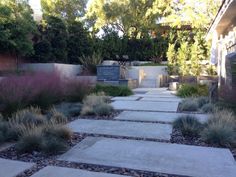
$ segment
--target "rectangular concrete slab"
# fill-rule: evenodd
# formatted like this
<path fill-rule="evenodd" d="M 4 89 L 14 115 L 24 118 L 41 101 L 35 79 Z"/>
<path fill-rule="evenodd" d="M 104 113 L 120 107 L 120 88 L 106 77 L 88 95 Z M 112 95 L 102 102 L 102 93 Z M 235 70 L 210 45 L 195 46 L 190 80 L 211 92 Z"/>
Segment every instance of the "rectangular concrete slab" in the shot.
<path fill-rule="evenodd" d="M 143 101 L 116 101 L 111 103 L 114 108 L 118 110 L 131 110 L 148 111 L 155 111 L 172 112 L 176 112 L 178 107 L 178 102 L 163 102 Z"/>
<path fill-rule="evenodd" d="M 90 133 L 108 135 L 120 136 L 129 137 L 142 138 L 161 139 L 166 140 L 170 140 L 170 135 L 172 131 L 172 126 L 167 124 L 142 123 L 138 122 L 117 121 L 101 120 L 95 120 L 79 119 L 70 123 L 69 126 L 73 132 L 86 133 Z"/>
<path fill-rule="evenodd" d="M 93 172 L 77 169 L 61 167 L 49 166 L 48 166 L 31 176 L 32 177 L 127 177 L 129 176 L 119 175 L 109 174 L 107 173 Z"/>
<path fill-rule="evenodd" d="M 170 174 L 183 175 L 195 177 L 235 177 L 236 171 L 236 164 L 232 155 L 228 149 L 213 148 L 194 146 L 181 145 L 146 141 L 126 140 L 107 138 L 100 138 L 88 137 L 81 142 L 66 153 L 59 157 L 59 160 L 71 161 L 73 162 L 95 164 L 141 170 L 165 173 Z"/>
<path fill-rule="evenodd" d="M 126 101 L 128 100 L 129 101 L 135 101 L 141 97 L 135 96 L 129 96 L 127 97 L 114 97 L 110 100 L 114 101 L 119 100 L 124 101 L 122 100 Z"/>
<path fill-rule="evenodd" d="M 149 98 L 175 98 L 179 99 L 179 97 L 172 95 L 165 95 L 161 94 L 157 95 L 158 94 L 153 95 L 149 94 L 136 94 L 134 95 L 138 97 Z"/>
<path fill-rule="evenodd" d="M 174 98 L 170 97 L 144 97 L 139 100 L 141 101 L 150 101 L 165 102 L 179 102 L 182 100 L 180 98 L 176 98 L 172 97 Z"/>
<path fill-rule="evenodd" d="M 207 121 L 209 115 L 205 114 L 191 114 L 177 113 L 159 112 L 138 111 L 137 111 L 123 111 L 116 117 L 115 118 L 115 119 L 120 120 L 124 120 L 139 121 L 156 122 L 154 121 L 160 122 L 158 121 L 171 123 L 179 117 L 182 116 L 190 115 L 196 117 L 199 121 L 203 123 Z"/>
<path fill-rule="evenodd" d="M 18 161 L 9 160 L 0 158 L 0 177 L 14 177 L 28 169 L 29 169 L 34 165 L 33 163 L 29 163 Z"/>

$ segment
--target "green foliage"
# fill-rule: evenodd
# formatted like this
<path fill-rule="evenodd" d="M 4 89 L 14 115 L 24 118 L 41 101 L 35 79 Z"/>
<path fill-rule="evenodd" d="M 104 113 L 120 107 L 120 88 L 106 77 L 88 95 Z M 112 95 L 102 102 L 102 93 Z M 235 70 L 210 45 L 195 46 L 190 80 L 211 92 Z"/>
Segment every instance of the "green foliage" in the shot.
<path fill-rule="evenodd" d="M 102 116 L 111 114 L 113 111 L 114 110 L 113 107 L 108 104 L 108 98 L 105 96 L 101 94 L 91 94 L 84 99 L 83 104 L 84 102 L 81 113 L 83 115 L 95 115 Z"/>
<path fill-rule="evenodd" d="M 207 143 L 216 144 L 224 147 L 228 147 L 235 146 L 236 144 L 236 133 L 232 126 L 221 125 L 217 123 L 215 123 L 208 125 L 208 127 L 202 132 L 202 136 L 203 140 L 207 142 Z"/>
<path fill-rule="evenodd" d="M 190 60 L 190 56 L 189 45 L 187 42 L 183 42 L 185 43 L 182 43 L 179 49 L 177 54 L 178 62 L 179 69 L 179 73 L 184 76 L 184 75 L 188 75 L 189 73 L 187 62 L 188 61 Z"/>
<path fill-rule="evenodd" d="M 82 102 L 82 101 L 85 97 L 87 95 L 91 92 L 93 88 L 90 83 L 89 80 L 77 80 L 71 79 L 73 80 L 67 80 L 65 92 L 65 101 L 72 102 Z"/>
<path fill-rule="evenodd" d="M 168 72 L 171 76 L 172 75 L 178 74 L 177 67 L 177 51 L 175 49 L 175 45 L 173 44 L 169 44 L 169 46 L 167 51 L 168 67 Z"/>
<path fill-rule="evenodd" d="M 201 112 L 206 113 L 212 113 L 214 111 L 215 107 L 213 104 L 209 103 L 206 104 L 201 107 Z"/>
<path fill-rule="evenodd" d="M 68 117 L 72 117 L 80 115 L 80 113 L 82 108 L 82 104 L 80 103 L 70 103 L 64 102 L 62 103 L 61 103 L 57 105 L 54 106 L 57 111 L 62 113 L 66 116 Z"/>
<path fill-rule="evenodd" d="M 68 120 L 67 119 L 67 118 L 63 113 L 59 112 L 54 108 L 52 108 L 49 112 L 49 121 L 50 121 L 55 124 L 66 124 Z"/>
<path fill-rule="evenodd" d="M 68 149 L 68 147 L 67 143 L 60 139 L 58 139 L 54 137 L 46 137 L 43 139 L 42 146 L 42 151 L 47 154 L 56 154 L 64 152 Z"/>
<path fill-rule="evenodd" d="M 54 125 L 45 126 L 42 131 L 42 132 L 44 136 L 49 138 L 52 137 L 66 141 L 71 139 L 72 135 L 72 134 L 71 130 L 66 127 L 61 125 L 57 125 L 53 124 Z"/>
<path fill-rule="evenodd" d="M 16 150 L 20 153 L 25 153 L 35 151 L 40 151 L 41 149 L 43 137 L 42 138 L 40 131 L 38 129 L 34 129 L 24 134 L 19 140 L 16 145 Z"/>
<path fill-rule="evenodd" d="M 52 16 L 45 16 L 44 19 L 42 26 L 42 30 L 43 34 L 42 38 L 45 40 L 47 40 L 51 45 L 51 61 L 59 62 L 63 62 L 66 63 L 67 61 L 67 44 L 68 34 L 66 24 L 59 18 Z"/>
<path fill-rule="evenodd" d="M 199 96 L 201 97 L 197 97 L 196 99 L 198 103 L 198 107 L 200 108 L 206 104 L 210 103 L 209 102 L 209 98 L 204 96 Z"/>
<path fill-rule="evenodd" d="M 203 127 L 203 126 L 194 116 L 186 115 L 187 116 L 182 116 L 177 119 L 173 122 L 173 127 L 177 129 L 181 130 L 181 131 L 184 137 L 185 136 L 190 136 L 194 137 L 195 136 L 199 136 L 200 133 Z"/>
<path fill-rule="evenodd" d="M 202 133 L 202 138 L 208 143 L 215 144 L 226 147 L 235 147 L 236 145 L 236 118 L 234 114 L 232 112 L 225 109 L 221 110 L 215 110 L 211 116 L 210 116 L 206 127 Z"/>
<path fill-rule="evenodd" d="M 82 23 L 75 21 L 68 24 L 68 32 L 69 36 L 67 44 L 68 52 L 68 59 L 69 63 L 78 63 L 78 59 L 83 56 L 87 56 L 91 54 L 92 52 L 92 46 L 91 42 L 92 42 L 89 36 L 88 31 L 84 28 Z"/>
<path fill-rule="evenodd" d="M 65 127 L 51 124 L 49 124 L 42 127 L 34 127 L 34 129 L 29 129 L 24 132 L 22 137 L 20 137 L 20 138 L 16 145 L 16 150 L 20 153 L 25 153 L 35 151 L 40 151 L 44 152 L 48 154 L 55 154 L 63 152 L 68 148 L 67 142 L 71 137 L 71 131 L 66 128 Z"/>
<path fill-rule="evenodd" d="M 146 0 L 142 1 L 134 1 L 128 0 L 112 1 L 94 0 L 88 7 L 87 14 L 86 12 L 87 21 L 89 21 L 92 26 L 94 30 L 100 29 L 105 26 L 112 26 L 113 29 L 119 30 L 123 32 L 125 36 L 136 38 L 142 38 L 148 35 L 148 32 L 155 30 L 156 26 L 156 21 L 159 17 L 163 17 L 169 9 L 169 2 L 162 0 L 156 0 L 150 1 Z"/>
<path fill-rule="evenodd" d="M 104 104 L 100 104 L 94 107 L 94 112 L 96 115 L 103 116 L 107 116 L 111 114 L 114 110 L 114 108 L 110 105 L 106 103 L 102 103 Z"/>
<path fill-rule="evenodd" d="M 198 104 L 196 100 L 192 99 L 186 99 L 182 101 L 179 105 L 179 110 L 182 111 L 191 111 L 193 112 L 198 110 Z"/>
<path fill-rule="evenodd" d="M 103 92 L 107 95 L 112 96 L 129 96 L 133 94 L 132 90 L 129 88 L 125 86 L 119 86 L 105 85 L 97 84 L 95 88 L 94 87 L 94 92 L 96 93 Z"/>
<path fill-rule="evenodd" d="M 207 85 L 195 84 L 182 84 L 179 88 L 177 92 L 177 96 L 185 98 L 183 97 L 203 96 L 207 96 L 208 94 L 208 87 Z"/>
<path fill-rule="evenodd" d="M 17 111 L 10 119 L 10 121 L 12 124 L 16 124 L 31 125 L 35 125 L 35 126 L 44 124 L 46 120 L 46 118 L 41 114 L 41 110 L 38 108 L 31 107 L 29 108 Z"/>
<path fill-rule="evenodd" d="M 39 62 L 47 62 L 51 60 L 52 50 L 51 43 L 47 40 L 44 39 L 44 40 L 38 42 L 34 44 L 34 49 L 35 53 L 33 57 L 34 59 L 35 60 Z"/>
<path fill-rule="evenodd" d="M 87 2 L 87 0 L 66 0 L 60 1 L 62 0 L 41 0 L 41 3 L 43 14 L 51 16 L 53 16 L 64 19 L 64 20 L 69 21 L 69 22 L 74 21 L 81 17 L 85 14 L 85 10 Z"/>
<path fill-rule="evenodd" d="M 97 67 L 96 69 L 97 65 L 98 65 L 102 63 L 102 59 L 101 54 L 97 53 L 94 53 L 90 56 L 86 56 L 88 57 L 83 56 L 79 58 L 79 60 L 83 66 L 84 71 L 91 72 L 89 73 L 96 74 L 97 72 Z"/>
<path fill-rule="evenodd" d="M 26 1 L 22 0 L 18 1 L 14 0 L 3 0 L 1 1 L 0 2 L 0 52 L 3 53 L 12 54 L 16 56 L 17 58 L 20 56 L 26 56 L 32 53 L 33 53 L 33 45 L 31 40 L 29 36 L 36 32 L 36 24 L 33 19 L 32 14 L 33 13 Z"/>

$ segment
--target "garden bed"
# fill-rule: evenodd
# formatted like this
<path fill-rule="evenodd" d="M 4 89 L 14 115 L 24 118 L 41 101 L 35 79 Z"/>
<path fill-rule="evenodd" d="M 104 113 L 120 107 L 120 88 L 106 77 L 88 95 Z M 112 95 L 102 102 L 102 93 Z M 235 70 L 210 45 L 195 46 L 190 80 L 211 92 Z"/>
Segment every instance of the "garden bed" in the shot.
<path fill-rule="evenodd" d="M 102 172 L 114 174 L 125 175 L 140 177 L 182 177 L 178 175 L 164 174 L 160 173 L 137 170 L 136 170 L 125 168 L 116 167 L 99 165 L 88 164 L 63 161 L 55 160 L 60 156 L 58 155 L 50 155 L 35 151 L 31 153 L 18 154 L 14 146 L 13 146 L 3 151 L 0 151 L 0 157 L 2 158 L 14 160 L 18 160 L 26 162 L 32 162 L 36 164 L 35 166 L 19 175 L 16 177 L 29 177 L 38 171 L 47 166 L 55 166 L 86 170 L 96 172 Z M 148 139 L 130 138 L 116 136 L 91 134 L 84 134 L 74 133 L 71 141 L 67 141 L 70 147 L 71 148 L 80 142 L 85 138 L 88 136 L 99 137 L 105 137 L 123 139 L 147 140 Z M 154 141 L 160 142 L 159 140 L 151 140 Z"/>
<path fill-rule="evenodd" d="M 184 136 L 183 135 L 179 129 L 173 128 L 171 136 L 171 143 L 181 144 L 188 145 L 201 146 L 205 147 L 209 147 L 222 148 L 221 146 L 214 144 L 209 144 L 204 142 L 200 137 Z M 236 148 L 229 148 L 235 159 L 236 161 Z"/>

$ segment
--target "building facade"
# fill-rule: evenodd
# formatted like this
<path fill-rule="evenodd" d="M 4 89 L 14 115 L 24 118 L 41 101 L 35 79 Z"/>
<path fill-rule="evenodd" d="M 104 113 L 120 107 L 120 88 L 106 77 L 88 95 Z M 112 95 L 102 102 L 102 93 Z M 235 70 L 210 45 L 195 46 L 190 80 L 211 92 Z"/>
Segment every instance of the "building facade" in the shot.
<path fill-rule="evenodd" d="M 209 30 L 208 34 L 208 38 L 212 37 L 211 63 L 218 65 L 218 73 L 219 79 L 218 83 L 219 91 L 220 98 L 229 101 L 236 102 L 236 0 L 224 0 L 220 8 L 218 13 L 213 22 Z"/>

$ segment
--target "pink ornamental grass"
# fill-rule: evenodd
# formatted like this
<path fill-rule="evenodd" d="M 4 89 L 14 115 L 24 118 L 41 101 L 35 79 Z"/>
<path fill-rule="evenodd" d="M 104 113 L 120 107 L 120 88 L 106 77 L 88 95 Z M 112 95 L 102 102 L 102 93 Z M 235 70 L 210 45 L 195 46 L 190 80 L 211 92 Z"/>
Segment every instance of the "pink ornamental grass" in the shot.
<path fill-rule="evenodd" d="M 62 82 L 60 76 L 56 73 L 36 73 L 32 75 L 28 74 L 23 76 L 12 76 L 4 78 L 0 82 L 0 103 L 2 104 L 3 112 L 6 113 L 11 113 L 17 110 L 17 109 L 21 109 L 33 104 L 37 105 L 41 107 L 45 107 L 60 98 L 61 98 L 62 92 L 61 87 L 62 89 Z"/>
<path fill-rule="evenodd" d="M 88 79 L 84 79 L 70 78 L 72 79 L 61 78 L 59 74 L 55 72 L 56 73 L 45 73 L 39 72 L 41 73 L 28 74 L 21 76 L 13 76 L 7 77 L 0 81 L 0 108 L 4 115 L 9 115 L 19 109 L 22 109 L 29 106 L 38 106 L 45 109 L 51 106 L 55 103 L 63 100 L 73 102 L 78 102 L 82 101 L 85 96 L 90 93 L 92 89 L 91 83 Z"/>

